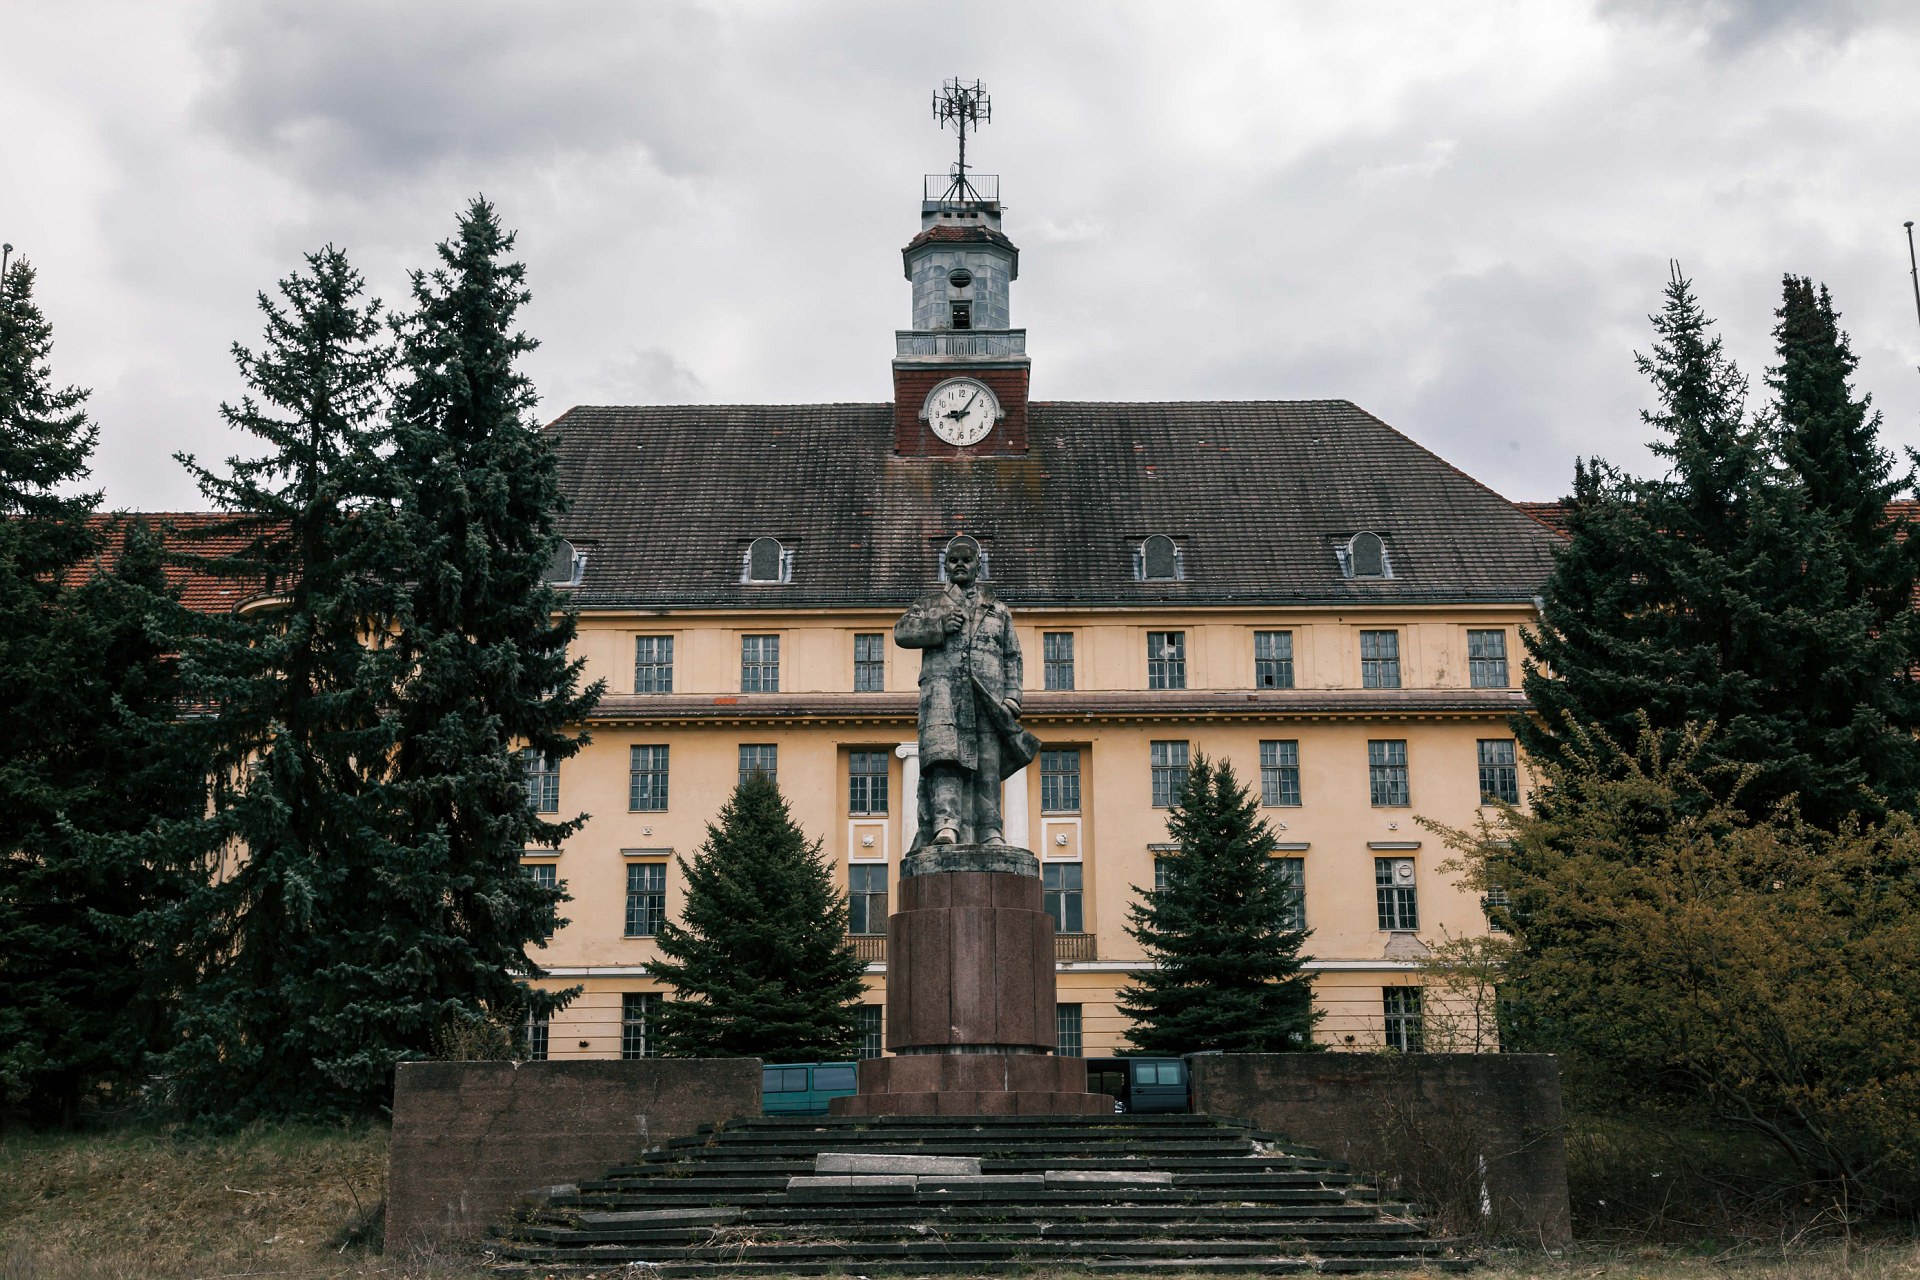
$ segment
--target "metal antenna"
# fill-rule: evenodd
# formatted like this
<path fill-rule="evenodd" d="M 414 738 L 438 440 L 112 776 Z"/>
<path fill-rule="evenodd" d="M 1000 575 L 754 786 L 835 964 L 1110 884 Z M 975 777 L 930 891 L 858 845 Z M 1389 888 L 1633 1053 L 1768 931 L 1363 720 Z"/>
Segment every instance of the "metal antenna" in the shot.
<path fill-rule="evenodd" d="M 1920 263 L 1916 263 L 1913 232 L 1914 221 L 1909 220 L 1904 223 L 1909 247 L 1910 265 L 1910 274 L 1913 280 L 1917 318 L 1920 318 Z"/>
<path fill-rule="evenodd" d="M 952 173 L 952 180 L 945 197 L 950 200 L 981 199 L 967 178 L 966 137 L 969 125 L 977 132 L 979 125 L 991 119 L 990 99 L 978 79 L 969 86 L 956 77 L 944 83 L 935 93 L 932 103 L 934 119 L 943 127 L 950 123 L 957 129 L 959 147 L 958 161 Z"/>
<path fill-rule="evenodd" d="M 4 296 L 6 289 L 6 275 L 11 253 L 14 247 L 11 243 L 0 244 L 0 296 Z"/>

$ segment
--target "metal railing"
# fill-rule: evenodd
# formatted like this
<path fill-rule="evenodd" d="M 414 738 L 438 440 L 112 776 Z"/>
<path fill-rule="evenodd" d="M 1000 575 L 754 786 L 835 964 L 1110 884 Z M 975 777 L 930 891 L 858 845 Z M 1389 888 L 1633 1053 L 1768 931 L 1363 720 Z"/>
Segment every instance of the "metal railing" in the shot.
<path fill-rule="evenodd" d="M 1092 933 L 1056 933 L 1055 938 L 1055 961 L 1062 962 L 1092 961 L 1097 959 L 1096 935 Z"/>
<path fill-rule="evenodd" d="M 947 357 L 1000 358 L 1026 355 L 1026 329 L 989 330 L 896 331 L 896 355 L 903 357 Z"/>
<path fill-rule="evenodd" d="M 968 172 L 965 179 L 968 190 L 963 193 L 955 191 L 955 175 L 951 172 L 925 175 L 923 181 L 923 201 L 940 203 L 960 207 L 969 205 L 998 203 L 999 175 Z"/>
<path fill-rule="evenodd" d="M 883 934 L 875 935 L 849 935 L 858 958 L 865 963 L 884 963 L 887 957 L 887 937 Z"/>

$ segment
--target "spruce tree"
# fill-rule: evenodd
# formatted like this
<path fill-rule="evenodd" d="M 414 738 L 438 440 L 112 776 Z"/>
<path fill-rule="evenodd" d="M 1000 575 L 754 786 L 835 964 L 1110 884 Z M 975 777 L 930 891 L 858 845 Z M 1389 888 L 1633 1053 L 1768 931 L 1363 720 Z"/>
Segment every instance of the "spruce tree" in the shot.
<path fill-rule="evenodd" d="M 649 967 L 675 991 L 660 1012 L 660 1035 L 665 1053 L 675 1056 L 756 1056 L 773 1062 L 850 1058 L 856 1048 L 864 966 L 847 936 L 848 901 L 834 885 L 818 840 L 807 842 L 773 779 L 758 769 L 744 779 L 722 809 L 693 861 L 676 860 L 686 885 L 683 920 L 664 923 L 657 938 L 663 958 Z"/>
<path fill-rule="evenodd" d="M 1168 831 L 1179 850 L 1168 858 L 1164 888 L 1140 892 L 1140 901 L 1130 905 L 1128 930 L 1150 961 L 1119 993 L 1119 1006 L 1135 1023 L 1128 1037 L 1140 1052 L 1174 1054 L 1205 1050 L 1250 1053 L 1313 1050 L 1312 1030 L 1318 1018 L 1302 949 L 1309 932 L 1289 925 L 1297 910 L 1297 889 L 1278 878 L 1272 863 L 1276 837 L 1258 813 L 1257 804 L 1226 761 L 1215 763 L 1200 755 L 1193 760 L 1184 789 L 1168 817 Z"/>
<path fill-rule="evenodd" d="M 587 739 L 566 729 L 585 720 L 602 688 L 578 689 L 581 664 L 566 656 L 576 620 L 545 575 L 557 541 L 553 521 L 563 507 L 552 450 L 531 419 L 535 391 L 515 362 L 537 345 L 514 326 L 525 301 L 524 267 L 507 259 L 513 243 L 486 200 L 476 198 L 459 220 L 457 238 L 438 247 L 439 267 L 412 277 L 414 309 L 397 327 L 403 373 L 392 414 L 393 448 L 385 466 L 394 519 L 383 522 L 392 575 L 405 583 L 392 642 L 405 674 L 392 703 L 397 744 L 385 785 L 390 892 L 358 930 L 358 942 L 384 993 L 361 1001 L 362 1010 L 388 1027 L 371 1069 L 397 1049 L 427 1050 L 429 1034 L 448 1023 L 500 1017 L 524 1007 L 546 1014 L 571 995 L 539 992 L 525 982 L 541 975 L 526 949 L 554 931 L 559 890 L 542 888 L 520 871 L 524 847 L 558 845 L 581 821 L 544 821 L 527 802 L 519 751 L 524 748 L 557 759 L 573 755 Z"/>
<path fill-rule="evenodd" d="M 278 300 L 261 295 L 266 339 L 258 354 L 235 344 L 235 359 L 252 393 L 221 409 L 231 427 L 255 439 L 262 453 L 230 459 L 221 474 L 182 457 L 211 503 L 234 514 L 225 531 L 247 537 L 242 550 L 199 567 L 243 584 L 258 597 L 232 617 L 213 621 L 187 652 L 195 696 L 214 708 L 213 801 L 202 839 L 222 856 L 218 871 L 174 918 L 199 976 L 183 1002 L 177 1042 L 165 1059 L 180 1103 L 192 1113 L 231 1122 L 263 1115 L 325 1117 L 369 1113 L 384 1103 L 390 1029 L 377 1015 L 390 976 L 357 949 L 367 915 L 405 888 L 405 876 L 387 861 L 380 777 L 395 744 L 387 709 L 400 669 L 389 637 L 397 606 L 377 515 L 389 352 L 377 303 L 362 299 L 362 278 L 332 246 L 306 257 L 306 270 L 281 281 Z"/>
<path fill-rule="evenodd" d="M 1911 810 L 1920 792 L 1920 686 L 1912 677 L 1920 654 L 1920 622 L 1912 607 L 1920 570 L 1920 544 L 1905 518 L 1890 517 L 1889 504 L 1915 487 L 1912 474 L 1897 472 L 1892 458 L 1878 443 L 1880 416 L 1850 385 L 1857 363 L 1825 287 L 1788 274 L 1774 332 L 1779 361 L 1769 372 L 1773 425 L 1786 480 L 1780 563 L 1786 575 L 1782 606 L 1772 611 L 1780 638 L 1782 699 L 1801 722 L 1797 732 L 1810 766 L 1797 781 L 1802 812 L 1815 824 L 1832 829 L 1852 813 L 1875 819 L 1889 808 Z"/>

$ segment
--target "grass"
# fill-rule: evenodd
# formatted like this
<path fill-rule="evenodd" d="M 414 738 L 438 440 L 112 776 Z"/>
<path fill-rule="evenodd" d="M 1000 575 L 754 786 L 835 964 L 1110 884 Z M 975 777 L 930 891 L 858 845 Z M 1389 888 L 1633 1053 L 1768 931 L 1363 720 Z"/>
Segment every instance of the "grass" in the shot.
<path fill-rule="evenodd" d="M 241 1280 L 292 1277 L 332 1280 L 477 1280 L 502 1275 L 472 1256 L 382 1257 L 377 1250 L 386 1161 L 385 1131 L 263 1127 L 219 1138 L 182 1138 L 157 1130 L 0 1138 L 0 1280 Z M 1845 1253 L 1832 1241 L 1784 1244 L 1748 1235 L 1732 1245 L 1709 1235 L 1684 1243 L 1591 1243 L 1555 1256 L 1509 1251 L 1489 1255 L 1485 1280 L 1920 1280 L 1920 1241 L 1881 1238 Z M 1076 1272 L 1049 1272 L 1045 1280 L 1076 1280 Z M 605 1280 L 627 1273 L 617 1267 L 601 1273 Z"/>

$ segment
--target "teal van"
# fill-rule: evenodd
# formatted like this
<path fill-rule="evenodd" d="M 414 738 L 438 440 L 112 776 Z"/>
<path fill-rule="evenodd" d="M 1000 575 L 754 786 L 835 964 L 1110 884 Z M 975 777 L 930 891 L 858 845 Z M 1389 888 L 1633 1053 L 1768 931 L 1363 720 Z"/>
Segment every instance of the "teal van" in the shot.
<path fill-rule="evenodd" d="M 1182 1058 L 1115 1057 L 1087 1059 L 1088 1091 L 1105 1093 L 1114 1098 L 1115 1112 L 1152 1113 L 1184 1113 L 1191 1110 L 1190 1079 L 1186 1062 Z"/>
<path fill-rule="evenodd" d="M 831 1098 L 857 1093 L 857 1065 L 853 1061 L 803 1064 L 769 1064 L 763 1066 L 762 1081 L 763 1115 L 827 1115 Z"/>

